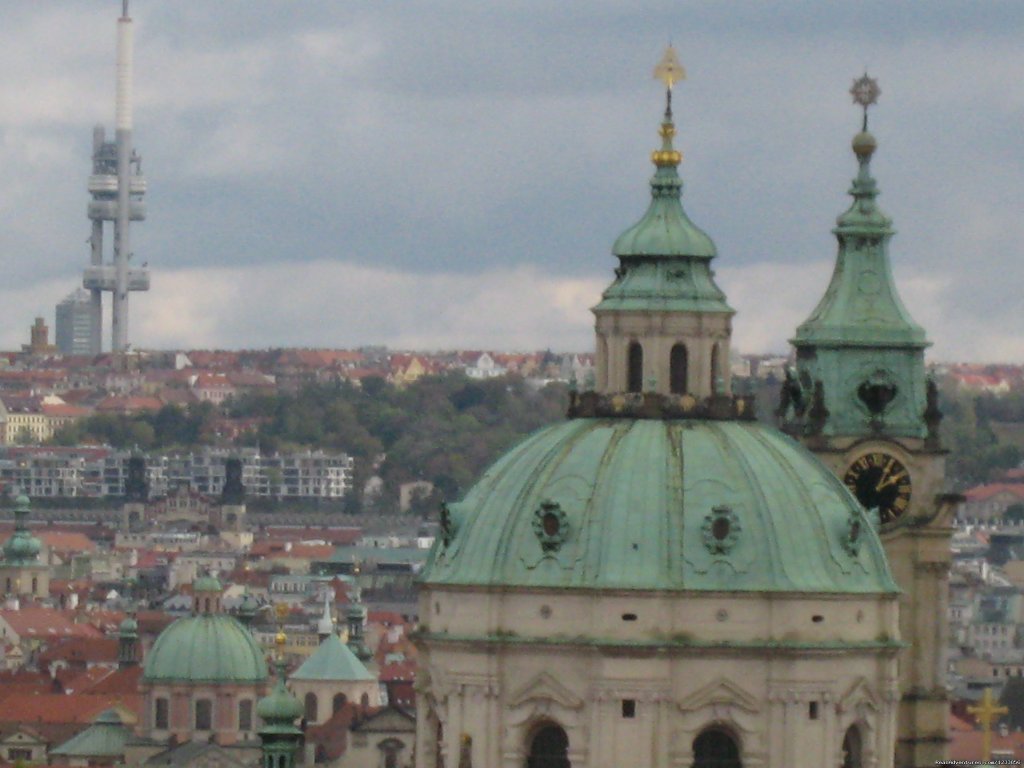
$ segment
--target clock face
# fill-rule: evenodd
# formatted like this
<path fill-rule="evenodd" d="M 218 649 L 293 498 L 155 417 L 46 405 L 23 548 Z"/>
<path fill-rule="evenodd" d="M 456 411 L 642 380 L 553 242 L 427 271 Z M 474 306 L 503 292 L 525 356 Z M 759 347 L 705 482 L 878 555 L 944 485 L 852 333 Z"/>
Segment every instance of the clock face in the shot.
<path fill-rule="evenodd" d="M 867 510 L 878 508 L 882 525 L 896 522 L 909 508 L 911 493 L 911 482 L 909 472 L 899 460 L 883 452 L 878 451 L 866 454 L 855 461 L 848 469 L 843 478 L 845 484 Z"/>

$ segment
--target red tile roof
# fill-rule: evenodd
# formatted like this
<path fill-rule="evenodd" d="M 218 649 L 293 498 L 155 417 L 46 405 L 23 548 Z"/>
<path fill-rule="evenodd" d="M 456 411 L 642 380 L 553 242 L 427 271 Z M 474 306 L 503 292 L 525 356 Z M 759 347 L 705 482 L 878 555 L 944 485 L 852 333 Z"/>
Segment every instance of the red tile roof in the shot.
<path fill-rule="evenodd" d="M 135 713 L 141 712 L 142 698 L 139 694 L 125 695 L 62 694 L 50 693 L 5 698 L 0 701 L 0 723 L 73 723 L 90 724 L 99 713 L 105 709 L 119 705 Z"/>
<path fill-rule="evenodd" d="M 88 688 L 84 692 L 96 695 L 114 695 L 121 696 L 138 694 L 139 686 L 143 671 L 143 667 L 140 663 L 123 669 L 117 669 Z"/>
<path fill-rule="evenodd" d="M 963 492 L 963 494 L 968 501 L 983 501 L 1000 494 L 1008 493 L 1024 501 L 1024 483 L 992 483 L 973 487 Z"/>
<path fill-rule="evenodd" d="M 117 638 L 99 637 L 68 637 L 49 644 L 38 655 L 38 663 L 41 669 L 48 670 L 53 663 L 63 662 L 76 667 L 83 667 L 87 664 L 113 664 L 117 662 L 119 642 Z"/>
<path fill-rule="evenodd" d="M 89 624 L 75 624 L 63 613 L 53 609 L 34 606 L 24 606 L 17 610 L 9 609 L 0 610 L 0 616 L 18 636 L 23 638 L 54 639 L 58 637 L 100 637 L 101 633 Z"/>
<path fill-rule="evenodd" d="M 95 551 L 96 545 L 89 537 L 80 532 L 53 530 L 41 530 L 36 534 L 50 550 L 61 552 L 89 553 Z"/>

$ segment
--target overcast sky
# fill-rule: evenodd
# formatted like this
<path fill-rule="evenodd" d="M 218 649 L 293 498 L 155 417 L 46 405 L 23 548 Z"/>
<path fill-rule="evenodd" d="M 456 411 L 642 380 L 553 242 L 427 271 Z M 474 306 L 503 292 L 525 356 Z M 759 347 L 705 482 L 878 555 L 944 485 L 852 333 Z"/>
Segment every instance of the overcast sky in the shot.
<path fill-rule="evenodd" d="M 735 308 L 734 345 L 743 352 L 779 350 L 825 290 L 835 253 L 833 226 L 856 168 L 848 144 L 861 119 L 847 91 L 866 66 L 883 90 L 870 124 L 881 145 L 873 163 L 884 210 L 896 220 L 891 257 L 903 299 L 933 341 L 932 358 L 998 361 L 1024 358 L 1024 153 L 1020 144 L 1024 119 L 1024 2 L 713 2 L 402 0 L 134 0 L 136 143 L 149 183 L 149 219 L 133 227 L 132 250 L 152 268 L 152 291 L 132 296 L 130 337 L 135 347 L 393 346 L 591 349 L 593 306 L 615 267 L 610 244 L 645 210 L 663 95 L 651 72 L 670 37 L 689 75 L 675 96 L 686 210 L 718 244 L 717 275 Z M 4 0 L 0 40 L 0 191 L 0 347 L 23 344 L 35 314 L 53 324 L 54 304 L 78 285 L 88 257 L 86 209 L 92 125 L 113 122 L 116 0 Z"/>

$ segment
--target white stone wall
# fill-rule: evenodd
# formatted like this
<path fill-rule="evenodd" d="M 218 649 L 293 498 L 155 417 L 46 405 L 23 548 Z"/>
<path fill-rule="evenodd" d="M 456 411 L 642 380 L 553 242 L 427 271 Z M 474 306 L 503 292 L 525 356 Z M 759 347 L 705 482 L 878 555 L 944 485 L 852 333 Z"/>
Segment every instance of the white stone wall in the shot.
<path fill-rule="evenodd" d="M 691 766 L 693 739 L 708 726 L 718 725 L 736 738 L 744 767 L 818 768 L 839 765 L 843 734 L 855 723 L 863 730 L 866 765 L 889 768 L 893 763 L 897 679 L 896 652 L 887 641 L 896 639 L 898 618 L 895 597 L 780 596 L 498 591 L 492 594 L 429 588 L 423 590 L 417 759 L 420 766 L 434 768 L 433 757 L 439 750 L 448 766 L 456 763 L 462 734 L 472 737 L 473 765 L 522 768 L 535 729 L 550 721 L 568 732 L 570 765 L 600 768 L 635 764 L 655 768 Z M 434 745 L 438 720 L 444 733 L 440 745 Z M 635 713 L 626 717 L 626 700 Z"/>

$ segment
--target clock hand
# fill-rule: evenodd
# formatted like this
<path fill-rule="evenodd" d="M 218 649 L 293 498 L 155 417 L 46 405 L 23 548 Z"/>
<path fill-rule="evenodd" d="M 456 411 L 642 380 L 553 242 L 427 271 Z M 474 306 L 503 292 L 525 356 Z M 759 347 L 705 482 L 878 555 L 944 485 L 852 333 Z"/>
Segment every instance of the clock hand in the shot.
<path fill-rule="evenodd" d="M 879 480 L 878 484 L 876 486 L 875 490 L 878 491 L 882 490 L 887 484 L 886 481 L 889 476 L 889 473 L 892 465 L 892 461 L 889 461 L 883 469 L 882 475 Z"/>
<path fill-rule="evenodd" d="M 876 486 L 876 491 L 879 491 L 886 487 L 890 485 L 894 485 L 898 483 L 905 477 L 905 473 L 899 473 L 888 478 L 888 479 Z"/>

